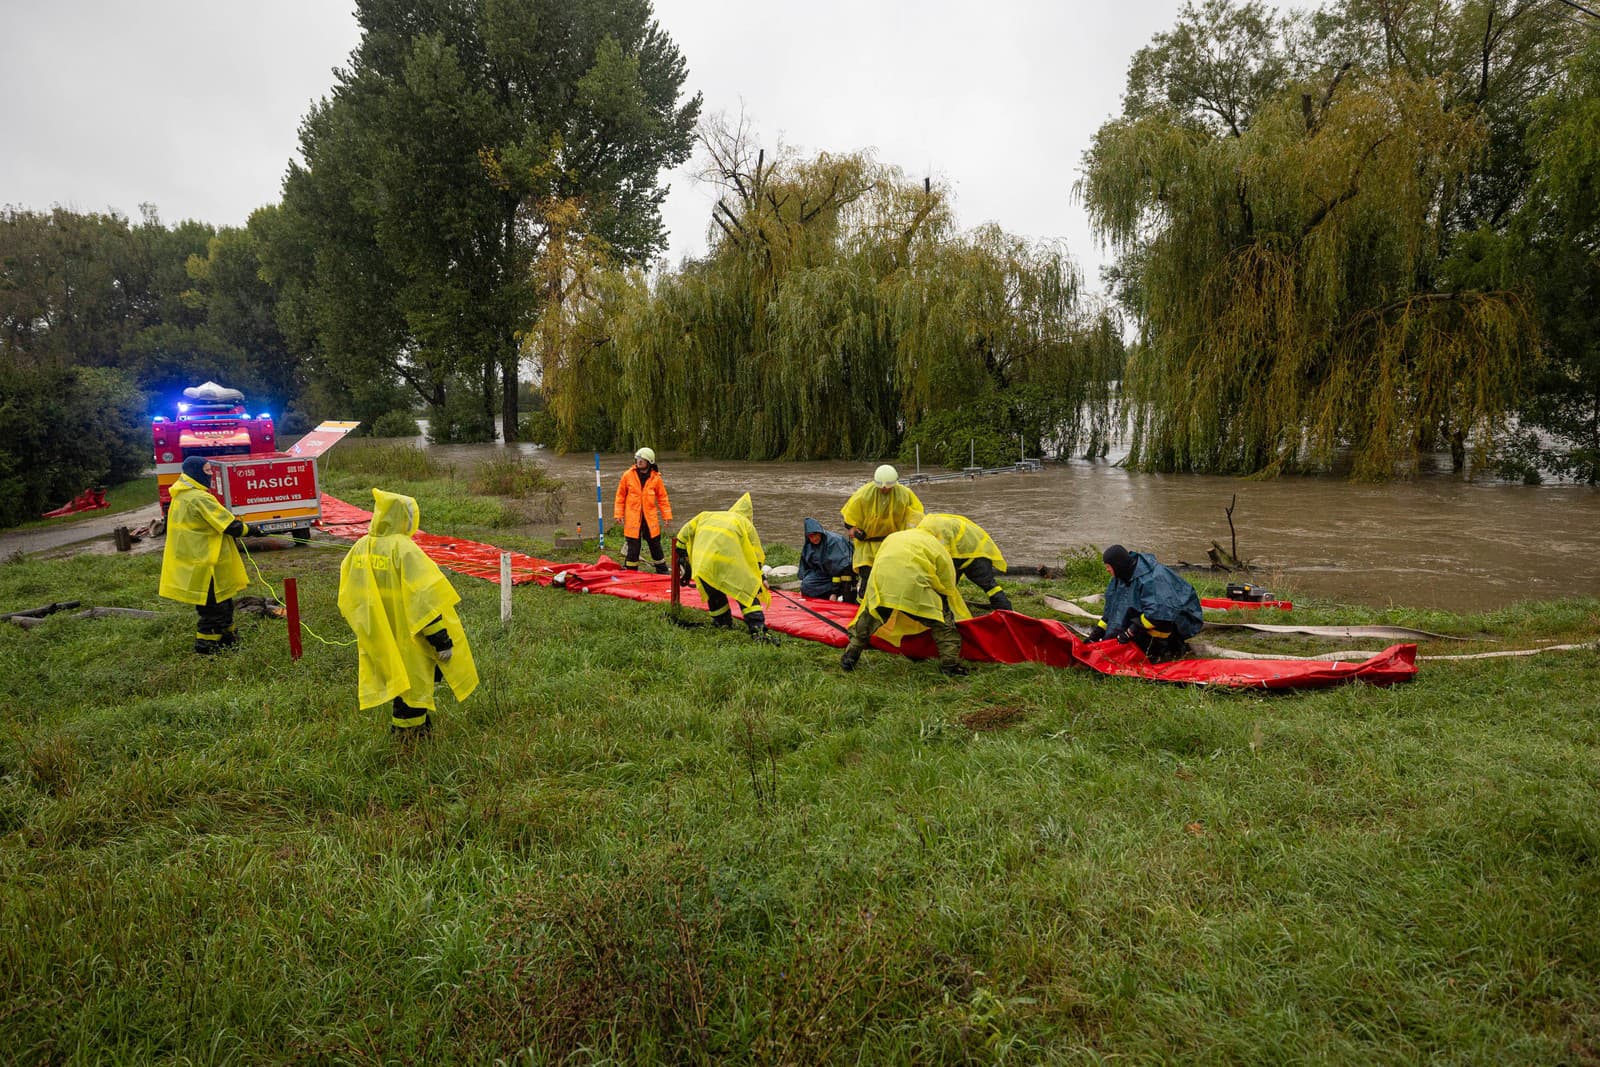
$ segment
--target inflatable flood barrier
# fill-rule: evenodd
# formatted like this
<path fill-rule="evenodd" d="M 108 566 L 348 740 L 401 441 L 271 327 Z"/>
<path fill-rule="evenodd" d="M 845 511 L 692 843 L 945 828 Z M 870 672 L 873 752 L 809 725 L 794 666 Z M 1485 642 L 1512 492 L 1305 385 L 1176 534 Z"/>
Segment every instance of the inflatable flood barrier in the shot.
<path fill-rule="evenodd" d="M 1319 688 L 1356 681 L 1385 686 L 1415 678 L 1415 644 L 1396 644 L 1364 661 L 1190 659 L 1152 665 L 1133 644 L 1085 643 L 1063 623 L 1000 610 L 958 624 L 963 636 L 963 659 L 983 663 L 1040 663 L 1055 667 L 1087 667 L 1105 675 L 1236 689 L 1290 689 Z M 671 576 L 627 570 L 604 555 L 593 564 L 562 564 L 512 552 L 512 583 L 550 585 L 559 577 L 568 591 L 604 594 L 641 602 L 662 603 L 671 600 Z M 856 613 L 856 606 L 777 591 L 765 614 L 768 628 L 778 633 L 841 648 L 848 642 L 845 630 Z M 489 545 L 420 532 L 412 539 L 441 567 L 498 584 L 501 549 Z M 366 533 L 371 513 L 324 494 L 321 527 L 328 534 L 352 542 Z M 906 638 L 898 649 L 874 639 L 873 648 L 922 660 L 937 655 L 930 634 L 922 633 Z M 705 608 L 694 587 L 680 590 L 681 603 L 692 610 Z"/>

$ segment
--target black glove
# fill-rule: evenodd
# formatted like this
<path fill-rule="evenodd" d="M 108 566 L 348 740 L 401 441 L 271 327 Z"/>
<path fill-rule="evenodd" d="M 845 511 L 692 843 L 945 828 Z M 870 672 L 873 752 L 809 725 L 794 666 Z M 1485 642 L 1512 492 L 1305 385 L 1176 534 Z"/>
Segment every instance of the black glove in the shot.
<path fill-rule="evenodd" d="M 853 540 L 867 540 L 867 535 L 863 529 L 856 527 L 850 527 L 850 534 Z"/>
<path fill-rule="evenodd" d="M 1118 644 L 1125 644 L 1131 642 L 1133 638 L 1131 627 L 1118 631 L 1114 636 Z"/>
<path fill-rule="evenodd" d="M 438 631 L 422 635 L 423 639 L 433 648 L 439 659 L 443 662 L 448 662 L 453 652 L 453 641 L 446 629 L 441 627 Z M 435 623 L 440 620 L 436 616 Z"/>
<path fill-rule="evenodd" d="M 1095 643 L 1106 639 L 1107 632 L 1103 624 L 1097 622 L 1085 639 L 1089 643 Z"/>
<path fill-rule="evenodd" d="M 692 570 L 688 554 L 680 546 L 677 553 L 678 575 L 678 584 L 685 587 L 692 582 Z"/>

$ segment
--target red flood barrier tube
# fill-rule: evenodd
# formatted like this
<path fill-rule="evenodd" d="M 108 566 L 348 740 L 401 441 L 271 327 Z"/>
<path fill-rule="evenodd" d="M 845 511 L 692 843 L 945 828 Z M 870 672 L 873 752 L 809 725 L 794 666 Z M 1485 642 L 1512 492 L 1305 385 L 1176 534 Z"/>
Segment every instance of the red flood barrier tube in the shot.
<path fill-rule="evenodd" d="M 1276 600 L 1254 601 L 1244 601 L 1221 598 L 1201 598 L 1202 608 L 1216 610 L 1279 608 L 1285 610 L 1292 610 L 1294 604 L 1290 601 Z"/>
<path fill-rule="evenodd" d="M 1286 690 L 1325 687 L 1358 681 L 1378 686 L 1412 680 L 1417 675 L 1415 644 L 1397 644 L 1358 664 L 1346 661 L 1189 659 L 1152 665 L 1135 645 L 1112 642 L 1085 643 L 1062 622 L 1006 611 L 997 611 L 958 623 L 963 639 L 963 658 L 974 662 L 1009 664 L 1032 662 L 1058 668 L 1084 667 L 1109 676 L 1221 688 Z M 608 595 L 644 603 L 667 603 L 672 599 L 673 576 L 629 570 L 603 555 L 593 564 L 562 564 L 512 552 L 513 584 L 536 583 L 549 586 L 558 575 L 567 591 Z M 774 597 L 764 613 L 769 630 L 835 647 L 847 644 L 845 629 L 856 615 L 856 605 L 801 596 L 784 591 Z M 444 568 L 498 583 L 500 548 L 419 532 L 412 540 Z M 333 536 L 353 541 L 366 533 L 370 513 L 324 495 L 322 527 Z M 905 638 L 898 649 L 874 638 L 874 649 L 929 660 L 937 654 L 930 634 L 924 632 Z M 683 608 L 702 610 L 706 607 L 692 584 L 677 591 Z M 1242 607 L 1289 606 L 1287 602 L 1218 602 Z"/>

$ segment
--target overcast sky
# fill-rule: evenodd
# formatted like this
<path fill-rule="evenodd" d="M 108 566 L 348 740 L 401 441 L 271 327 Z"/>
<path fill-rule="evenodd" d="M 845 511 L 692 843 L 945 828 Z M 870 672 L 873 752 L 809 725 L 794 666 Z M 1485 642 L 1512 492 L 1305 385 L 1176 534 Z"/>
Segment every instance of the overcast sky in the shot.
<path fill-rule="evenodd" d="M 1064 240 L 1096 289 L 1102 256 L 1071 193 L 1083 152 L 1097 126 L 1118 110 L 1129 57 L 1175 19 L 1182 0 L 1075 3 L 1058 0 L 817 0 L 796 9 L 727 0 L 656 0 L 657 18 L 678 43 L 689 65 L 688 91 L 703 93 L 705 114 L 745 112 L 766 145 L 782 141 L 808 152 L 872 149 L 880 160 L 949 185 L 963 227 L 990 221 L 1032 239 Z M 6 43 L 0 74 L 0 203 L 42 210 L 54 204 L 85 212 L 112 209 L 136 217 L 140 203 L 154 203 L 167 223 L 193 217 L 219 225 L 241 225 L 256 207 L 278 200 L 286 163 L 297 150 L 297 126 L 311 103 L 324 95 L 359 37 L 351 5 L 335 0 L 52 0 L 0 0 Z M 704 251 L 711 198 L 684 171 L 673 172 L 665 219 L 671 234 L 671 261 Z"/>

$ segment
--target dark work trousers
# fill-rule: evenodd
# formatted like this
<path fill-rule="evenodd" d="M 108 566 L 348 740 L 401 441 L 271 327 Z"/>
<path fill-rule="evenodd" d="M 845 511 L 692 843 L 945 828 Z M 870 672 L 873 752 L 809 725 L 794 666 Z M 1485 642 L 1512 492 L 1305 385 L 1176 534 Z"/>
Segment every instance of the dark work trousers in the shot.
<path fill-rule="evenodd" d="M 215 586 L 213 582 L 208 585 L 206 604 L 195 606 L 198 616 L 195 645 L 195 653 L 210 654 L 238 643 L 234 625 L 234 602 L 231 597 L 220 602 L 215 599 Z"/>
<path fill-rule="evenodd" d="M 641 541 L 648 543 L 652 560 L 656 574 L 667 574 L 660 534 L 650 536 L 648 524 L 641 519 L 638 537 L 625 537 L 625 569 L 637 570 L 639 565 Z"/>
<path fill-rule="evenodd" d="M 1000 586 L 1000 577 L 992 561 L 986 558 L 978 557 L 958 562 L 957 567 L 958 577 L 965 577 L 985 593 L 991 608 L 1002 610 L 1011 610 L 1011 602 Z"/>
<path fill-rule="evenodd" d="M 727 594 L 708 583 L 703 583 L 706 605 L 712 617 L 713 625 L 722 628 L 733 628 L 733 621 L 730 599 Z M 765 627 L 764 613 L 758 606 L 743 611 L 743 620 L 748 630 L 753 634 L 759 634 Z"/>
<path fill-rule="evenodd" d="M 858 578 L 858 582 L 856 588 L 856 600 L 864 599 L 872 566 L 868 564 L 856 567 L 856 573 Z"/>
<path fill-rule="evenodd" d="M 935 644 L 941 665 L 958 665 L 961 658 L 962 640 L 959 631 L 953 622 L 948 619 L 948 611 L 938 619 L 904 614 L 928 627 Z M 846 656 L 853 652 L 857 656 L 869 645 L 872 634 L 888 621 L 894 609 L 879 605 L 873 612 L 860 611 L 850 627 Z"/>

